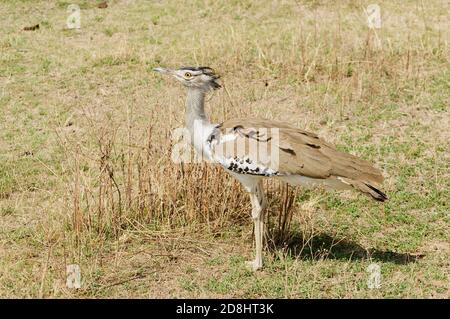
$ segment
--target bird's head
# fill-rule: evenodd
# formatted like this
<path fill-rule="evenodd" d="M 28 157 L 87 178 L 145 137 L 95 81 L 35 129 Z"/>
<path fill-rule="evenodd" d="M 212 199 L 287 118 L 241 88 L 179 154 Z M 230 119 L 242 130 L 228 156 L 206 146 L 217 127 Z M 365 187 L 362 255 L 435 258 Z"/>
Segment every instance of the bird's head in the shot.
<path fill-rule="evenodd" d="M 162 74 L 171 75 L 176 79 L 182 83 L 185 87 L 189 88 L 193 88 L 200 89 L 206 92 L 212 89 L 217 89 L 221 87 L 221 86 L 216 80 L 220 77 L 214 73 L 214 70 L 208 67 L 182 67 L 178 69 L 170 69 L 162 68 L 158 67 L 153 70 Z"/>

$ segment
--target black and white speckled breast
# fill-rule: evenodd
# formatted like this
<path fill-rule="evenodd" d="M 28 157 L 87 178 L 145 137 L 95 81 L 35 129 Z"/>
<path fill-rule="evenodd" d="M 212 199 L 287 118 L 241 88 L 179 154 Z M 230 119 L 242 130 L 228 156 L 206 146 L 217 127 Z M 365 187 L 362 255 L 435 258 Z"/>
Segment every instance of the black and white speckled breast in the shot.
<path fill-rule="evenodd" d="M 239 159 L 237 156 L 233 158 L 227 158 L 221 163 L 226 169 L 231 171 L 235 173 L 253 175 L 265 176 L 267 177 L 280 175 L 279 172 L 268 167 L 265 167 L 257 163 L 252 162 L 252 160 L 248 158 Z"/>

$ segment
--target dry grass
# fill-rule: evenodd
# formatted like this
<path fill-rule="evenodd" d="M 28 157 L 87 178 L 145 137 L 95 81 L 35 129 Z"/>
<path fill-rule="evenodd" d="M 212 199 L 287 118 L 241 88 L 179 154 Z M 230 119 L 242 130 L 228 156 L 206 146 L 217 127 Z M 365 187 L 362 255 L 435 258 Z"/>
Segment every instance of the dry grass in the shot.
<path fill-rule="evenodd" d="M 0 297 L 11 297 L 448 297 L 449 287 L 449 173 L 449 121 L 448 4 L 444 1 L 380 1 L 383 25 L 377 32 L 367 30 L 363 10 L 371 1 L 271 1 L 267 3 L 246 1 L 184 1 L 154 2 L 114 0 L 107 9 L 97 9 L 94 1 L 81 1 L 81 31 L 64 30 L 68 2 L 6 1 L 1 4 L 0 68 Z M 213 122 L 236 116 L 258 116 L 282 120 L 315 132 L 345 150 L 371 160 L 384 171 L 389 202 L 381 206 L 353 193 L 331 193 L 286 189 L 268 182 L 270 204 L 267 268 L 256 275 L 244 269 L 243 261 L 252 257 L 252 241 L 249 200 L 239 185 L 217 167 L 200 164 L 175 165 L 171 162 L 172 130 L 183 126 L 183 88 L 152 74 L 152 68 L 156 66 L 209 65 L 221 74 L 225 90 L 216 91 L 207 101 Z M 82 289 L 72 290 L 65 286 L 67 264 L 78 263 L 82 271 Z M 374 261 L 382 266 L 382 289 L 368 290 L 366 267 Z M 23 27 L 40 23 L 39 31 L 22 31 Z"/>

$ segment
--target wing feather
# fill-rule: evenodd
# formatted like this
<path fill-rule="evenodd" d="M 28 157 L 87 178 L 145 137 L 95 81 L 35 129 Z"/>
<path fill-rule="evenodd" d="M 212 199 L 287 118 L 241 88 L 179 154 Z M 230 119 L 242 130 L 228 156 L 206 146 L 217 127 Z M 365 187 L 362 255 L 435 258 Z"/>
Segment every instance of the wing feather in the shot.
<path fill-rule="evenodd" d="M 238 162 L 237 170 L 245 170 L 245 163 L 252 163 L 252 168 L 265 173 L 260 175 L 270 176 L 275 175 L 299 175 L 319 179 L 326 179 L 332 177 L 343 177 L 353 180 L 357 180 L 378 185 L 384 180 L 380 172 L 368 162 L 353 155 L 336 150 L 333 146 L 320 138 L 316 134 L 293 127 L 285 123 L 255 118 L 241 118 L 223 122 L 217 129 L 219 132 L 218 137 L 212 145 L 212 149 L 215 156 L 228 169 L 232 163 Z M 244 166 L 238 166 L 242 162 Z M 267 171 L 273 175 L 267 175 Z M 252 174 L 258 173 L 253 170 Z"/>

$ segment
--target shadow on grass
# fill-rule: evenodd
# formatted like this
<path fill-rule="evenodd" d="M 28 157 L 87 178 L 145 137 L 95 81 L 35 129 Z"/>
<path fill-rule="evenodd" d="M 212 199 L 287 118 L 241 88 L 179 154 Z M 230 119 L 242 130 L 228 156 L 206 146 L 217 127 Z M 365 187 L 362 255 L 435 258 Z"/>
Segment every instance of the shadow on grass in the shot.
<path fill-rule="evenodd" d="M 365 259 L 369 259 L 373 261 L 388 262 L 399 264 L 406 264 L 414 262 L 426 256 L 422 254 L 401 253 L 390 251 L 385 251 L 374 248 L 367 249 L 352 241 L 344 239 L 335 238 L 323 233 L 314 235 L 310 238 L 304 238 L 302 234 L 298 232 L 293 232 L 286 241 L 278 233 L 273 233 L 269 242 L 269 251 L 273 252 L 281 249 L 286 251 L 293 256 L 305 260 L 328 259 L 345 259 L 347 260 L 356 259 L 360 260 Z"/>

